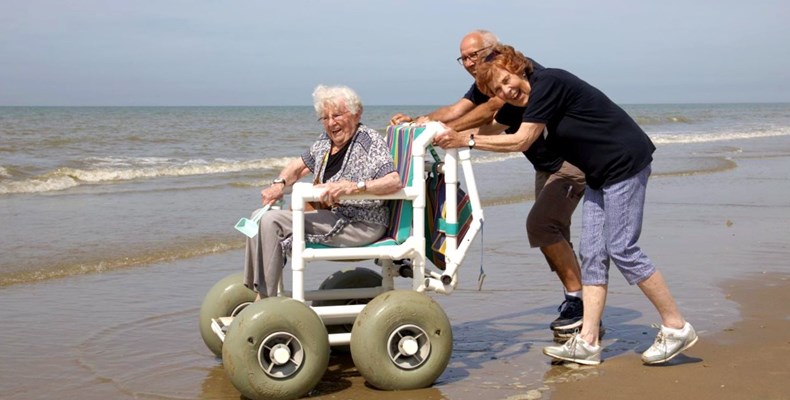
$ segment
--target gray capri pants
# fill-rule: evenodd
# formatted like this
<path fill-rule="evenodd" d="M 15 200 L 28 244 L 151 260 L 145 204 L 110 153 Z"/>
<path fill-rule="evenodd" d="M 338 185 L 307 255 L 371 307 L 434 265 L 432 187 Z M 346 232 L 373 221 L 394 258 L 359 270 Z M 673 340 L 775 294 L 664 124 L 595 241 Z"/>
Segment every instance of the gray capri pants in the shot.
<path fill-rule="evenodd" d="M 611 259 L 630 285 L 638 284 L 651 276 L 656 270 L 650 259 L 645 255 L 637 243 L 641 233 L 647 183 L 652 167 L 648 166 L 631 178 L 604 187 L 598 190 L 587 187 L 583 203 L 583 222 L 580 246 L 582 285 L 608 285 L 609 264 Z"/>

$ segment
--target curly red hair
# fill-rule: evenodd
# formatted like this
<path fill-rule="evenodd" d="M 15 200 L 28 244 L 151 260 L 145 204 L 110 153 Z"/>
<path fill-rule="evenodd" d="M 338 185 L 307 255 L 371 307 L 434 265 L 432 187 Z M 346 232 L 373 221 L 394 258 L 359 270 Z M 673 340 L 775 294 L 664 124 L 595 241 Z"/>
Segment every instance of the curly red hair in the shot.
<path fill-rule="evenodd" d="M 533 73 L 533 66 L 532 61 L 509 45 L 497 44 L 491 51 L 484 61 L 477 66 L 476 73 L 476 83 L 479 89 L 485 94 L 490 97 L 494 97 L 494 92 L 491 87 L 493 83 L 495 67 L 503 69 L 509 72 L 527 78 Z"/>

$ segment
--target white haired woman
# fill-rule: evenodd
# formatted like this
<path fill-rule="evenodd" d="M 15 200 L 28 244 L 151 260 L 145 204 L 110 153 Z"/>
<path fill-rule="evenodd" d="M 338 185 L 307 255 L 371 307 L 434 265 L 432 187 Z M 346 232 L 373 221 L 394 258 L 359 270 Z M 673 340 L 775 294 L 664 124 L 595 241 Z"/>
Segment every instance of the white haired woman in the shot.
<path fill-rule="evenodd" d="M 284 189 L 312 172 L 316 185 L 326 189 L 320 199 L 325 208 L 305 213 L 305 238 L 308 243 L 319 243 L 340 247 L 362 246 L 378 240 L 387 230 L 389 211 L 383 200 L 339 200 L 340 196 L 364 192 L 380 195 L 394 193 L 403 187 L 383 136 L 360 123 L 363 107 L 358 95 L 349 87 L 319 85 L 313 92 L 314 107 L 324 130 L 316 142 L 298 158 L 290 162 L 269 186 L 261 190 L 262 205 L 270 205 L 283 198 Z M 286 210 L 271 210 L 262 216 L 259 226 L 259 235 L 247 239 L 244 284 L 259 294 L 258 299 L 276 295 L 286 258 L 291 249 L 292 221 L 293 213 Z"/>

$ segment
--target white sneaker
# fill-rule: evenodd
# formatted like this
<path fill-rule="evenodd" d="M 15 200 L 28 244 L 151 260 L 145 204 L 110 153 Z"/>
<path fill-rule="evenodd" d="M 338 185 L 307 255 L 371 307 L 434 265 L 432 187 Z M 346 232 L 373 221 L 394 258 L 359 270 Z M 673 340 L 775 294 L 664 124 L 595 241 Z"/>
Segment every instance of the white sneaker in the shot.
<path fill-rule="evenodd" d="M 646 364 L 657 364 L 667 362 L 696 343 L 698 338 L 694 329 L 687 321 L 682 329 L 674 329 L 668 328 L 662 325 L 652 346 L 642 354 L 642 361 Z"/>
<path fill-rule="evenodd" d="M 564 344 L 560 346 L 548 346 L 543 348 L 543 353 L 550 357 L 561 360 L 575 362 L 580 364 L 593 365 L 600 364 L 601 347 L 588 344 L 579 334 L 575 334 Z"/>

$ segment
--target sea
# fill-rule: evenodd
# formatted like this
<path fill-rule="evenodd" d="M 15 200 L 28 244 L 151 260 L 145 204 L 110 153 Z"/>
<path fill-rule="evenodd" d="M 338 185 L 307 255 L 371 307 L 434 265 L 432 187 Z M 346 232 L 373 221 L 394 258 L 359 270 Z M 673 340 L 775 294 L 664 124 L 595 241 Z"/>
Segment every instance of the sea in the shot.
<path fill-rule="evenodd" d="M 189 258 L 241 248 L 244 244 L 232 225 L 258 206 L 259 190 L 277 176 L 280 169 L 310 145 L 322 129 L 312 107 L 285 106 L 281 107 L 0 107 L 0 287 L 4 286 L 147 265 L 157 262 Z M 790 135 L 790 104 L 680 104 L 626 105 L 622 106 L 642 127 L 656 145 L 654 174 L 693 174 L 733 167 L 729 156 L 740 151 L 739 142 L 764 140 Z M 475 152 L 473 161 L 480 171 L 481 198 L 486 205 L 528 200 L 532 191 L 530 167 L 522 155 Z M 369 106 L 364 110 L 363 123 L 384 133 L 390 117 L 398 111 L 417 116 L 433 110 L 433 106 Z M 505 178 L 490 179 L 495 173 Z"/>
<path fill-rule="evenodd" d="M 0 397 L 11 400 L 59 398 L 102 399 L 239 399 L 239 394 L 226 377 L 222 364 L 203 344 L 197 329 L 199 307 L 209 287 L 225 276 L 242 270 L 244 236 L 234 229 L 236 222 L 260 206 L 260 192 L 290 159 L 298 156 L 318 137 L 321 127 L 311 106 L 274 107 L 0 107 L 0 363 Z M 749 270 L 766 269 L 787 272 L 786 228 L 787 188 L 771 189 L 787 181 L 787 172 L 779 170 L 790 153 L 790 103 L 773 104 L 659 104 L 621 105 L 656 143 L 645 224 L 651 227 L 643 237 L 650 254 L 657 254 L 681 306 L 704 338 L 738 320 L 738 308 L 716 286 L 718 279 Z M 525 246 L 524 220 L 534 194 L 534 171 L 523 155 L 473 151 L 473 169 L 486 217 L 485 227 L 463 264 L 460 288 L 449 296 L 435 295 L 453 323 L 454 349 L 450 366 L 431 389 L 388 393 L 373 390 L 355 373 L 348 359 L 329 365 L 336 374 L 310 394 L 311 398 L 455 399 L 537 398 L 548 391 L 547 384 L 598 373 L 596 369 L 566 370 L 549 365 L 539 348 L 552 343 L 547 322 L 555 318 L 562 293 L 539 252 Z M 615 273 L 603 322 L 607 325 L 605 358 L 642 351 L 651 343 L 656 316 L 640 292 Z M 366 106 L 362 122 L 384 134 L 390 117 L 398 112 L 419 116 L 436 108 L 429 106 Z M 341 266 L 318 267 L 305 280 L 309 289 Z M 477 284 L 484 264 L 488 278 L 480 291 Z M 575 216 L 572 236 L 577 238 L 580 218 Z"/>

